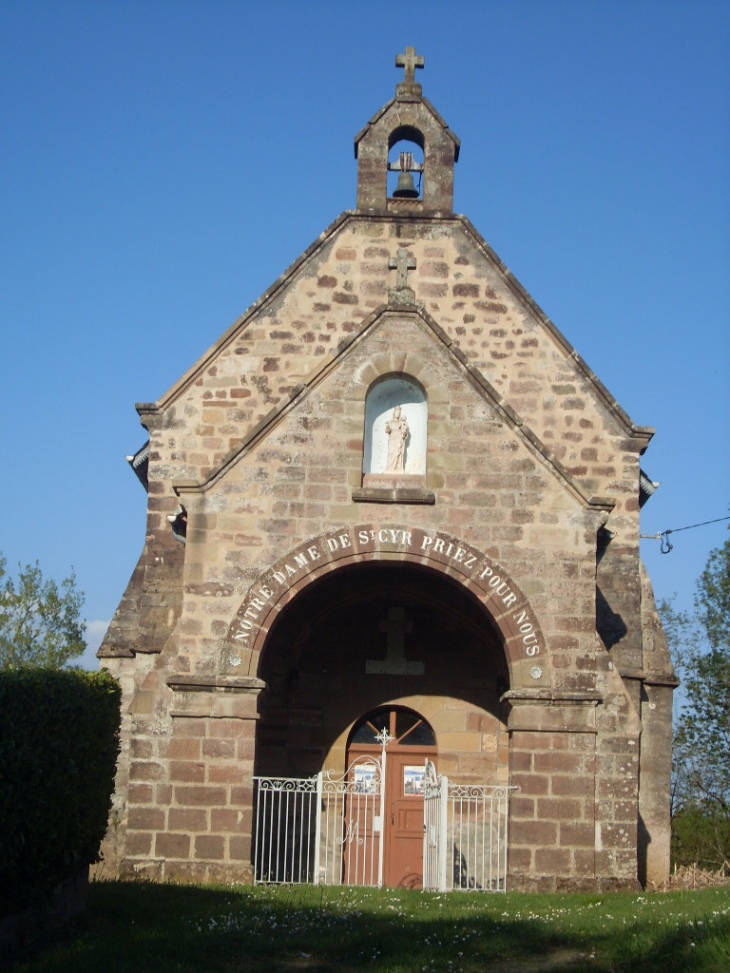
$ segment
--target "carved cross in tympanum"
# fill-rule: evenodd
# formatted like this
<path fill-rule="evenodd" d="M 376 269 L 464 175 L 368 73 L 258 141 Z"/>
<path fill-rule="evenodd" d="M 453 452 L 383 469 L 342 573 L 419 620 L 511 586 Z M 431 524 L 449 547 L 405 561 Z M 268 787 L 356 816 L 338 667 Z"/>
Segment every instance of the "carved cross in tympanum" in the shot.
<path fill-rule="evenodd" d="M 385 632 L 387 636 L 387 648 L 385 660 L 366 660 L 366 673 L 377 674 L 423 675 L 425 669 L 425 663 L 416 661 L 408 662 L 405 657 L 405 635 L 411 633 L 413 629 L 413 624 L 405 619 L 405 609 L 398 607 L 391 607 L 388 612 L 388 617 L 380 625 L 380 631 Z"/>

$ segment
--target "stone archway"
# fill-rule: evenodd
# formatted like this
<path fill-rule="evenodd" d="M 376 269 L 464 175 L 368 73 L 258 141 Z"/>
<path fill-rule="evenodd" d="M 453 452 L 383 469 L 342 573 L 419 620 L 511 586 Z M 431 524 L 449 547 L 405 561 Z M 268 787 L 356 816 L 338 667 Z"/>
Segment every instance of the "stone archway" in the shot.
<path fill-rule="evenodd" d="M 429 722 L 436 734 L 445 771 L 464 779 L 506 782 L 508 753 L 505 705 L 499 701 L 509 686 L 509 674 L 499 636 L 480 604 L 456 582 L 419 564 L 372 561 L 350 564 L 320 577 L 281 610 L 267 637 L 257 671 L 267 690 L 260 699 L 256 736 L 256 773 L 267 776 L 308 776 L 324 769 L 344 774 L 346 745 L 353 726 L 364 714 L 389 705 L 415 709 Z"/>
<path fill-rule="evenodd" d="M 276 613 L 258 658 L 257 677 L 268 688 L 261 694 L 253 742 L 255 778 L 311 779 L 322 770 L 330 780 L 349 779 L 353 756 L 380 755 L 357 731 L 366 715 L 387 713 L 393 748 L 386 751 L 382 816 L 379 828 L 358 810 L 357 827 L 368 848 L 382 850 L 383 881 L 388 885 L 419 887 L 423 879 L 423 800 L 407 792 L 405 779 L 438 755 L 438 770 L 464 785 L 505 785 L 509 783 L 508 705 L 501 700 L 510 683 L 501 637 L 481 603 L 455 579 L 426 565 L 401 559 L 371 559 L 342 563 L 320 574 Z M 351 880 L 350 867 L 362 878 L 363 861 L 352 853 L 347 826 L 342 867 L 345 881 Z M 430 735 L 410 738 L 411 724 L 399 718 L 413 713 Z"/>
<path fill-rule="evenodd" d="M 264 572 L 251 587 L 230 626 L 220 654 L 220 670 L 223 675 L 258 676 L 261 656 L 268 635 L 280 614 L 309 586 L 332 572 L 344 567 L 373 562 L 398 563 L 428 568 L 461 586 L 482 606 L 501 640 L 508 669 L 510 689 L 551 689 L 551 668 L 548 663 L 546 642 L 528 600 L 517 584 L 497 562 L 459 538 L 441 531 L 429 531 L 412 526 L 365 524 L 336 530 L 311 539 L 298 546 Z"/>

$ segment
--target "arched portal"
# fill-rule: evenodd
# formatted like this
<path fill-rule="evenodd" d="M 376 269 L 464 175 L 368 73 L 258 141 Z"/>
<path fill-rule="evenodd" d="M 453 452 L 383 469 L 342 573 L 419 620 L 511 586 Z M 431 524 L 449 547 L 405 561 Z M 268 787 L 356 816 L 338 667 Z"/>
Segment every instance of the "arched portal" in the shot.
<path fill-rule="evenodd" d="M 442 771 L 465 781 L 506 783 L 508 747 L 501 696 L 508 687 L 508 671 L 502 643 L 482 605 L 455 580 L 422 565 L 387 561 L 358 563 L 331 571 L 305 587 L 282 609 L 267 636 L 258 671 L 268 688 L 261 699 L 256 744 L 256 774 L 303 777 L 324 769 L 344 774 L 350 733 L 363 715 L 384 707 L 413 709 L 433 728 Z"/>
<path fill-rule="evenodd" d="M 528 600 L 517 584 L 497 562 L 459 538 L 441 531 L 431 533 L 417 527 L 363 525 L 340 529 L 309 539 L 276 562 L 255 581 L 231 623 L 221 649 L 220 674 L 258 676 L 263 651 L 274 625 L 293 600 L 298 600 L 306 588 L 349 566 L 397 564 L 425 569 L 464 589 L 470 603 L 479 604 L 501 642 L 508 667 L 510 689 L 543 689 L 550 684 L 551 675 L 545 639 Z"/>

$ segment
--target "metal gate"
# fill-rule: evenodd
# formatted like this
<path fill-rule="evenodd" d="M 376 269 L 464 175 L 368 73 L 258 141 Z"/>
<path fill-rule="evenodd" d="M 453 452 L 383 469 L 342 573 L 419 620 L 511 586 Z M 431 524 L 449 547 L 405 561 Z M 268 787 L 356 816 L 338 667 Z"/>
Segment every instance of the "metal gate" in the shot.
<path fill-rule="evenodd" d="M 458 785 L 449 782 L 447 777 L 436 774 L 434 764 L 427 760 L 424 787 L 424 889 L 443 891 L 460 890 L 506 892 L 508 809 L 509 795 L 516 787 L 484 785 Z"/>
<path fill-rule="evenodd" d="M 364 756 L 354 760 L 344 777 L 333 778 L 330 772 L 321 772 L 312 778 L 282 778 L 254 777 L 255 791 L 254 880 L 256 884 L 309 884 L 382 886 L 383 852 L 382 838 L 385 756 L 380 757 Z"/>
<path fill-rule="evenodd" d="M 254 777 L 255 793 L 254 876 L 255 884 L 291 884 L 383 886 L 383 818 L 386 758 L 385 747 L 381 757 L 360 756 L 351 764 L 345 776 L 334 778 L 331 772 L 322 772 L 310 778 Z M 424 805 L 423 888 L 442 891 L 459 890 L 506 892 L 508 801 L 515 787 L 453 784 L 444 776 L 437 775 L 433 763 L 427 760 L 423 787 Z"/>

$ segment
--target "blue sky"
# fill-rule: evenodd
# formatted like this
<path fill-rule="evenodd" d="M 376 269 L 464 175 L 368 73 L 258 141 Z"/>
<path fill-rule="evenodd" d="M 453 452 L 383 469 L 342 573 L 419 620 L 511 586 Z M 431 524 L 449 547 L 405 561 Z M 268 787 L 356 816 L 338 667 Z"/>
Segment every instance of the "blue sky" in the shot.
<path fill-rule="evenodd" d="M 4 464 L 0 509 L 0 548 L 12 566 L 38 559 L 45 573 L 61 580 L 73 566 L 85 598 L 90 640 L 95 647 L 121 596 L 144 540 L 145 494 L 123 459 L 146 441 L 133 403 L 156 400 L 341 212 L 355 206 L 354 136 L 395 91 L 394 55 L 412 44 L 425 56 L 424 93 L 462 140 L 454 200 L 636 422 L 658 429 L 643 466 L 662 486 L 643 511 L 643 532 L 652 535 L 730 514 L 730 381 L 730 4 L 703 0 L 502 0 L 498 2 L 294 2 L 5 0 L 0 9 L 0 216 L 0 287 L 2 450 Z M 646 539 L 642 552 L 659 598 L 675 593 L 685 607 L 710 550 L 725 542 L 727 522 L 675 534 L 671 555 Z"/>

